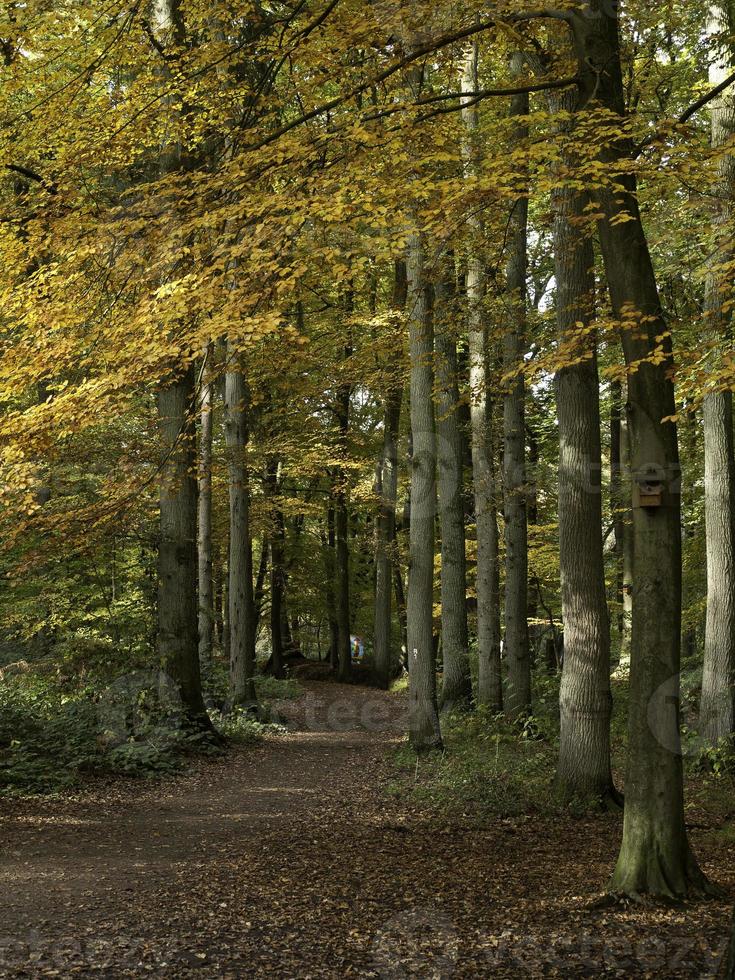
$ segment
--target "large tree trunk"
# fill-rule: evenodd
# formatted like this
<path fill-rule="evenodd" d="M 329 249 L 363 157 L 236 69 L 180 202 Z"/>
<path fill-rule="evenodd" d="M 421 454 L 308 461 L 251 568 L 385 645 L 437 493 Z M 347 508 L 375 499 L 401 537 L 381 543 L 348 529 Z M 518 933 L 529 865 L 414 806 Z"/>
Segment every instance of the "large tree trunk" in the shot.
<path fill-rule="evenodd" d="M 441 626 L 443 673 L 441 703 L 442 709 L 467 708 L 472 702 L 472 686 L 468 642 L 466 588 L 465 522 L 463 488 L 463 443 L 459 420 L 459 400 L 456 346 L 454 268 L 450 259 L 443 264 L 444 278 L 437 283 L 434 321 L 436 373 L 438 492 L 441 534 Z"/>
<path fill-rule="evenodd" d="M 527 518 L 525 450 L 525 379 L 523 373 L 525 348 L 528 200 L 524 194 L 515 201 L 509 224 L 507 272 L 507 290 L 508 324 L 504 334 L 503 359 L 505 375 L 510 378 L 504 400 L 504 479 L 505 501 L 505 653 L 508 665 L 508 688 L 505 706 L 509 719 L 516 720 L 531 712 L 531 676 L 527 619 L 528 589 Z M 518 117 L 527 116 L 529 108 L 528 94 L 515 96 L 512 101 L 511 114 Z M 516 75 L 522 72 L 525 56 L 516 52 L 511 59 L 511 72 Z M 515 128 L 514 142 L 520 143 L 527 138 L 527 126 L 520 121 Z"/>
<path fill-rule="evenodd" d="M 469 252 L 466 284 L 468 311 L 471 451 L 477 546 L 476 587 L 477 601 L 478 703 L 486 705 L 495 712 L 502 710 L 501 643 L 499 584 L 499 538 L 497 521 L 494 460 L 491 433 L 491 412 L 489 408 L 489 391 L 487 337 L 482 306 L 485 293 L 485 272 L 479 249 L 483 229 L 481 219 L 474 215 L 468 222 L 472 244 Z M 462 112 L 466 135 L 463 145 L 464 172 L 471 177 L 477 169 L 477 148 L 475 144 L 478 117 L 476 105 L 464 105 Z M 463 91 L 476 91 L 478 87 L 478 49 L 475 43 L 467 48 L 461 81 Z"/>
<path fill-rule="evenodd" d="M 212 446 L 213 424 L 213 399 L 212 364 L 213 348 L 211 344 L 205 349 L 200 399 L 200 432 L 198 474 L 198 614 L 199 658 L 202 669 L 207 669 L 212 663 L 214 624 L 214 604 L 212 545 Z"/>
<path fill-rule="evenodd" d="M 383 444 L 379 465 L 379 482 L 380 508 L 376 528 L 374 631 L 374 659 L 376 684 L 385 689 L 389 686 L 392 672 L 391 638 L 392 632 L 393 552 L 395 548 L 396 508 L 398 481 L 398 442 L 403 393 L 403 369 L 391 374 L 390 387 L 385 397 Z M 405 309 L 407 285 L 405 261 L 397 260 L 395 268 L 393 310 Z"/>
<path fill-rule="evenodd" d="M 175 685 L 180 695 L 188 725 L 197 728 L 210 728 L 203 700 L 198 650 L 197 600 L 197 495 L 196 480 L 195 375 L 192 366 L 159 391 L 157 402 L 162 460 L 160 490 L 160 535 L 158 573 L 158 652 L 162 668 Z"/>
<path fill-rule="evenodd" d="M 627 365 L 632 368 L 628 384 L 628 413 L 634 481 L 660 482 L 661 491 L 652 495 L 657 506 L 641 506 L 638 499 L 633 509 L 634 559 L 629 731 L 623 840 L 610 890 L 633 897 L 644 894 L 679 898 L 706 884 L 688 845 L 684 820 L 682 763 L 679 726 L 679 682 L 681 627 L 681 528 L 680 471 L 676 423 L 668 420 L 676 416 L 671 348 L 665 323 L 648 245 L 639 210 L 635 177 L 627 163 L 633 150 L 626 139 L 602 147 L 601 158 L 616 167 L 616 188 L 597 192 L 600 217 L 598 229 L 613 310 L 627 325 L 620 330 Z M 570 16 L 580 77 L 580 101 L 583 107 L 595 101 L 620 118 L 625 114 L 617 12 L 595 0 Z M 663 349 L 664 357 L 650 355 Z"/>
<path fill-rule="evenodd" d="M 248 439 L 246 399 L 246 385 L 237 353 L 228 343 L 228 367 L 225 384 L 225 430 L 229 469 L 230 534 L 228 599 L 229 605 L 230 653 L 230 697 L 233 705 L 253 704 L 256 700 L 254 683 L 255 653 L 254 604 L 252 568 L 252 543 L 250 533 L 250 497 L 246 455 Z"/>
<path fill-rule="evenodd" d="M 560 737 L 557 786 L 564 798 L 593 797 L 602 800 L 614 798 L 610 758 L 611 691 L 610 686 L 610 633 L 606 594 L 602 534 L 601 449 L 598 372 L 595 340 L 588 328 L 594 316 L 594 251 L 590 235 L 582 228 L 587 198 L 575 188 L 561 185 L 552 194 L 556 292 L 556 318 L 560 345 L 572 364 L 560 370 L 556 377 L 559 448 L 558 512 L 562 605 L 564 628 L 564 658 L 560 692 Z M 573 110 L 576 92 L 548 99 L 555 112 Z M 566 169 L 573 170 L 574 159 L 568 153 L 561 159 Z"/>
<path fill-rule="evenodd" d="M 735 459 L 733 441 L 732 392 L 709 393 L 704 400 L 705 505 L 707 558 L 707 599 L 704 662 L 699 733 L 712 745 L 735 732 L 735 703 L 733 698 L 735 678 Z M 707 278 L 705 308 L 713 338 L 720 341 L 727 336 L 730 316 L 722 307 L 726 297 L 717 267 L 731 262 L 733 255 L 730 227 L 735 181 L 735 156 L 729 153 L 720 160 L 716 222 L 719 238 L 712 256 L 713 270 Z M 710 8 L 708 30 L 719 56 L 710 69 L 710 81 L 713 87 L 721 83 L 733 69 L 729 43 L 732 29 L 729 4 L 713 3 Z M 712 146 L 717 149 L 727 145 L 735 135 L 735 98 L 729 89 L 711 107 Z"/>
<path fill-rule="evenodd" d="M 160 534 L 158 580 L 158 652 L 163 668 L 179 690 L 188 724 L 198 728 L 211 728 L 203 700 L 198 650 L 196 436 L 195 374 L 193 364 L 183 369 L 175 369 L 158 394 L 157 408 L 162 457 L 160 472 Z M 183 27 L 177 0 L 156 0 L 151 9 L 152 30 L 159 50 L 183 40 Z M 181 149 L 175 140 L 169 140 L 161 149 L 158 167 L 163 175 L 175 172 L 181 165 Z M 177 110 L 164 95 L 163 109 L 170 114 L 174 132 Z M 169 73 L 162 57 L 160 64 L 161 89 Z"/>
<path fill-rule="evenodd" d="M 436 499 L 436 452 L 434 422 L 432 361 L 433 345 L 431 310 L 425 274 L 424 246 L 420 234 L 414 231 L 409 240 L 407 270 L 408 284 L 409 340 L 411 371 L 410 394 L 413 449 L 411 469 L 410 555 L 407 612 L 407 634 L 409 667 L 410 743 L 418 752 L 442 746 L 436 692 L 435 653 L 433 639 L 433 588 Z"/>

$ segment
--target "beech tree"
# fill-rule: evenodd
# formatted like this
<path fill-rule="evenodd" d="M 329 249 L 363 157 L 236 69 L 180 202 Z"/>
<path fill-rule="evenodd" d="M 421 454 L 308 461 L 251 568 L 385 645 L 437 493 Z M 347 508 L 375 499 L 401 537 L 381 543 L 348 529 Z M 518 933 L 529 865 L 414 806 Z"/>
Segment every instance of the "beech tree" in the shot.
<path fill-rule="evenodd" d="M 453 314 L 455 306 L 454 271 L 452 257 L 447 255 L 435 287 L 434 322 L 436 389 L 437 482 L 441 535 L 441 631 L 443 678 L 441 697 L 442 708 L 468 707 L 473 697 L 468 642 L 465 521 L 462 471 L 463 457 L 462 435 L 460 427 L 457 356 Z"/>
<path fill-rule="evenodd" d="M 735 733 L 735 490 L 735 454 L 733 446 L 733 414 L 732 391 L 725 390 L 708 393 L 703 400 L 707 574 L 707 603 L 700 729 L 704 738 L 715 744 Z M 709 332 L 716 339 L 726 334 L 729 317 L 722 281 L 722 271 L 732 259 L 732 248 L 728 226 L 735 189 L 735 158 L 727 150 L 735 133 L 735 101 L 731 90 L 726 90 L 710 108 L 712 147 L 720 151 L 716 193 L 715 240 L 705 301 Z M 709 72 L 709 80 L 713 89 L 727 79 L 735 63 L 732 56 L 733 12 L 730 3 L 712 3 L 709 9 L 708 32 L 713 42 L 714 59 Z"/>
<path fill-rule="evenodd" d="M 633 509 L 634 543 L 629 735 L 623 843 L 610 887 L 614 893 L 683 896 L 706 885 L 688 844 L 684 820 L 682 768 L 679 723 L 679 679 L 681 628 L 681 584 L 680 475 L 670 335 L 662 314 L 658 288 L 638 204 L 630 143 L 618 130 L 602 148 L 601 159 L 617 168 L 613 186 L 599 193 L 599 236 L 613 308 L 621 323 L 621 340 L 629 373 L 627 410 L 631 445 L 631 466 L 637 494 Z M 568 16 L 580 75 L 580 105 L 598 104 L 622 124 L 625 114 L 617 12 L 594 0 Z"/>
<path fill-rule="evenodd" d="M 202 695 L 198 645 L 197 555 L 197 515 L 195 411 L 196 405 L 195 370 L 193 361 L 182 358 L 183 363 L 173 365 L 167 378 L 163 381 L 157 397 L 159 429 L 161 439 L 160 528 L 158 579 L 158 648 L 162 664 L 179 691 L 190 725 L 210 727 Z M 168 67 L 163 59 L 166 49 L 182 44 L 184 29 L 177 0 L 162 0 L 154 5 L 152 12 L 153 32 L 161 52 L 160 74 L 165 75 Z M 164 176 L 181 168 L 181 149 L 172 141 L 163 147 L 159 168 Z M 164 109 L 176 124 L 176 113 L 166 100 Z"/>
<path fill-rule="evenodd" d="M 248 466 L 246 457 L 248 441 L 247 392 L 239 351 L 229 342 L 227 348 L 227 372 L 225 378 L 225 430 L 228 450 L 230 527 L 229 540 L 228 618 L 230 634 L 230 694 L 233 705 L 252 705 L 256 700 L 254 681 L 255 637 L 252 550 L 252 539 L 250 529 L 250 499 Z"/>
<path fill-rule="evenodd" d="M 506 555 L 505 560 L 505 651 L 508 662 L 508 690 L 505 702 L 507 714 L 516 721 L 531 712 L 531 675 L 528 630 L 528 562 L 526 476 L 525 380 L 524 376 L 525 328 L 527 292 L 528 200 L 525 186 L 521 186 L 509 219 L 508 248 L 506 267 L 507 293 L 503 342 L 503 365 L 507 386 L 504 396 L 504 445 L 503 468 Z M 524 120 L 529 110 L 529 95 L 524 92 L 511 98 L 511 115 L 519 119 L 514 131 L 514 143 L 519 146 L 529 135 Z M 511 57 L 511 72 L 520 75 L 524 62 L 522 52 L 514 52 Z"/>
<path fill-rule="evenodd" d="M 393 660 L 391 638 L 393 578 L 395 560 L 396 506 L 398 487 L 398 441 L 404 390 L 403 372 L 388 371 L 389 389 L 384 397 L 383 440 L 381 453 L 377 468 L 378 473 L 377 490 L 379 497 L 379 512 L 376 529 L 375 569 L 374 654 L 377 685 L 385 688 L 389 686 Z M 395 260 L 392 306 L 396 312 L 405 310 L 407 286 L 405 260 Z"/>
<path fill-rule="evenodd" d="M 414 231 L 409 238 L 407 260 L 410 372 L 410 414 L 413 449 L 411 460 L 410 550 L 407 607 L 407 635 L 409 667 L 410 740 L 415 749 L 421 751 L 442 747 L 437 700 L 433 616 L 434 553 L 436 498 L 436 445 L 433 398 L 433 324 L 426 270 L 425 244 L 420 234 Z"/>
<path fill-rule="evenodd" d="M 478 702 L 487 705 L 496 712 L 502 709 L 503 701 L 500 655 L 501 634 L 499 582 L 499 544 L 498 537 L 495 466 L 488 400 L 491 392 L 486 322 L 483 306 L 486 290 L 483 258 L 478 251 L 483 232 L 480 216 L 472 214 L 468 221 L 470 238 L 466 278 L 469 364 L 471 451 L 475 520 L 477 532 L 477 556 L 476 579 L 477 603 Z M 477 105 L 466 99 L 463 103 L 462 115 L 466 131 L 463 142 L 463 171 L 467 180 L 475 176 L 480 159 L 477 139 L 478 113 Z M 461 83 L 463 93 L 479 91 L 479 56 L 477 44 L 473 42 L 466 48 Z"/>
<path fill-rule="evenodd" d="M 553 192 L 556 295 L 555 304 L 560 344 L 573 364 L 560 370 L 555 378 L 559 441 L 559 535 L 562 611 L 565 626 L 564 659 L 560 695 L 560 747 L 557 779 L 561 792 L 569 797 L 578 796 L 614 797 L 610 758 L 610 724 L 612 699 L 610 685 L 610 626 L 606 599 L 602 533 L 601 451 L 598 370 L 594 334 L 590 333 L 595 304 L 594 253 L 591 235 L 584 232 L 585 195 L 563 184 Z M 552 97 L 556 111 L 571 112 L 576 97 L 573 93 Z M 561 156 L 568 174 L 574 172 L 575 160 Z"/>

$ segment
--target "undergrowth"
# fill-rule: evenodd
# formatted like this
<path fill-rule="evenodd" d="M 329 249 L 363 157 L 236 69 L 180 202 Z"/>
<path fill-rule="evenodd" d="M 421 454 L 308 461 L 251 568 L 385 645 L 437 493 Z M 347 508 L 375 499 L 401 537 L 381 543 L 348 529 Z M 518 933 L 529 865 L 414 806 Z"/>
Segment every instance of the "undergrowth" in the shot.
<path fill-rule="evenodd" d="M 434 809 L 476 811 L 503 818 L 524 814 L 565 812 L 580 815 L 598 809 L 600 801 L 582 798 L 562 803 L 553 791 L 559 739 L 559 677 L 539 670 L 534 673 L 534 714 L 521 726 L 510 725 L 503 715 L 495 715 L 482 708 L 471 712 L 442 715 L 443 752 L 417 756 L 406 742 L 392 752 L 393 775 L 389 792 Z M 730 739 L 713 748 L 704 745 L 696 730 L 702 667 L 684 662 L 681 677 L 682 707 L 682 749 L 685 767 L 687 808 L 722 826 L 722 833 L 732 833 L 731 819 L 735 814 L 731 804 L 735 787 L 735 743 Z M 624 790 L 629 700 L 629 679 L 627 670 L 616 670 L 612 679 L 611 757 L 617 787 Z"/>
<path fill-rule="evenodd" d="M 181 769 L 194 756 L 222 753 L 224 741 L 185 725 L 177 698 L 156 672 L 142 670 L 118 677 L 106 684 L 98 683 L 72 689 L 69 684 L 60 685 L 47 673 L 30 671 L 0 680 L 0 794 L 50 794 L 74 787 L 92 777 L 154 777 Z M 267 733 L 278 733 L 284 729 L 270 721 L 272 701 L 299 697 L 301 689 L 296 681 L 257 677 L 256 688 L 260 704 L 257 715 L 247 711 L 209 710 L 216 731 L 228 742 L 240 744 L 257 741 Z"/>

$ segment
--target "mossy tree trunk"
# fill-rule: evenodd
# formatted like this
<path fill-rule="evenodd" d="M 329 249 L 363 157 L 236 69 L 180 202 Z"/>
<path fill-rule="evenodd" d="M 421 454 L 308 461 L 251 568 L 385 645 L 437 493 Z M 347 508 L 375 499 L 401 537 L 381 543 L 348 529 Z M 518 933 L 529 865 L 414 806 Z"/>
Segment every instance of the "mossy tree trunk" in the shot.
<path fill-rule="evenodd" d="M 598 230 L 613 309 L 621 321 L 621 337 L 627 365 L 636 369 L 629 374 L 627 411 L 634 480 L 653 475 L 663 488 L 656 507 L 633 507 L 633 617 L 631 647 L 630 703 L 623 839 L 610 891 L 629 896 L 683 897 L 707 884 L 689 848 L 684 820 L 683 775 L 679 723 L 679 682 L 681 627 L 681 524 L 680 471 L 674 397 L 671 345 L 661 306 L 651 257 L 638 205 L 636 181 L 630 164 L 632 146 L 623 136 L 616 140 L 610 136 L 600 152 L 614 174 L 614 185 L 596 193 L 600 216 Z M 580 107 L 597 105 L 622 122 L 625 112 L 617 8 L 597 0 L 589 0 L 579 12 L 565 14 L 571 25 L 580 79 Z"/>

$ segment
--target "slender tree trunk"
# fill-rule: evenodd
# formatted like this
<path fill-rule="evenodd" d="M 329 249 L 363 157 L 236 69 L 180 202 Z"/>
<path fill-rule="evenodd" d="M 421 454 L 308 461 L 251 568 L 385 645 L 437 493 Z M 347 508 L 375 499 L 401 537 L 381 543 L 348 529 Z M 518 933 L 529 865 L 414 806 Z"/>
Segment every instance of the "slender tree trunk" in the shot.
<path fill-rule="evenodd" d="M 556 318 L 560 345 L 568 354 L 571 365 L 560 370 L 556 377 L 559 447 L 559 484 L 558 509 L 562 604 L 565 650 L 560 692 L 560 736 L 557 787 L 564 798 L 593 797 L 603 800 L 616 798 L 611 775 L 610 748 L 611 689 L 610 684 L 610 630 L 606 595 L 602 532 L 601 448 L 598 371 L 595 340 L 588 328 L 594 317 L 594 253 L 591 236 L 582 229 L 587 198 L 573 187 L 559 186 L 552 196 L 556 291 Z M 576 92 L 548 99 L 555 112 L 573 110 Z M 572 173 L 576 162 L 567 152 L 562 159 L 563 166 Z"/>
<path fill-rule="evenodd" d="M 397 613 L 401 632 L 402 642 L 402 646 L 406 659 L 406 665 L 409 665 L 408 648 L 407 607 L 401 559 L 398 549 L 398 543 L 396 539 L 396 545 L 393 556 L 393 576 Z"/>
<path fill-rule="evenodd" d="M 224 643 L 223 628 L 224 619 L 223 612 L 223 570 L 221 557 L 217 552 L 213 566 L 213 588 L 214 606 L 213 639 L 215 646 L 219 651 L 223 650 Z"/>
<path fill-rule="evenodd" d="M 485 293 L 485 272 L 479 246 L 483 231 L 480 217 L 472 217 L 468 222 L 472 245 L 468 258 L 466 288 L 467 292 L 470 392 L 470 433 L 477 546 L 476 587 L 477 600 L 478 703 L 486 705 L 496 712 L 503 709 L 500 644 L 499 537 L 497 519 L 494 457 L 491 435 L 492 412 L 489 406 L 489 388 L 487 342 L 483 305 Z M 477 106 L 465 105 L 462 112 L 466 135 L 463 146 L 464 171 L 470 178 L 477 169 L 476 131 L 478 124 Z M 478 87 L 478 49 L 474 43 L 466 50 L 461 87 L 463 91 L 476 91 Z"/>
<path fill-rule="evenodd" d="M 681 527 L 680 472 L 676 423 L 667 420 L 676 416 L 670 340 L 663 343 L 664 359 L 649 357 L 669 335 L 661 308 L 656 279 L 638 205 L 636 179 L 628 162 L 632 152 L 626 139 L 601 147 L 601 158 L 615 167 L 617 187 L 596 192 L 601 215 L 598 228 L 612 305 L 617 316 L 635 324 L 620 329 L 626 363 L 637 368 L 628 375 L 628 410 L 633 478 L 646 490 L 645 480 L 657 485 L 653 497 L 658 506 L 642 506 L 636 498 L 633 509 L 634 559 L 633 589 L 634 595 L 630 687 L 630 709 L 623 840 L 610 891 L 630 896 L 650 895 L 680 898 L 707 885 L 689 847 L 684 821 L 682 761 L 679 726 L 679 682 L 681 627 Z M 570 16 L 580 79 L 580 103 L 583 107 L 595 101 L 618 118 L 625 115 L 617 10 L 594 0 Z"/>
<path fill-rule="evenodd" d="M 255 645 L 252 546 L 250 531 L 250 496 L 246 455 L 248 439 L 245 378 L 236 351 L 228 344 L 228 367 L 225 384 L 225 430 L 229 469 L 230 532 L 229 569 L 230 690 L 232 705 L 253 704 L 256 700 L 254 683 Z"/>
<path fill-rule="evenodd" d="M 706 543 L 707 547 L 707 603 L 700 719 L 700 733 L 711 745 L 732 735 L 735 730 L 734 686 L 735 682 L 735 457 L 733 441 L 733 401 L 731 391 L 709 393 L 705 398 L 703 407 L 704 429 Z M 717 267 L 732 262 L 733 252 L 730 228 L 735 190 L 735 155 L 728 153 L 720 160 L 716 222 L 719 238 L 712 257 L 714 268 L 708 277 L 705 302 L 708 327 L 715 339 L 722 341 L 730 332 L 730 315 L 723 308 L 726 297 Z M 710 82 L 713 87 L 722 82 L 732 70 L 731 35 L 734 27 L 729 3 L 714 2 L 710 5 L 708 31 L 720 56 L 710 69 Z M 725 146 L 735 137 L 735 98 L 729 89 L 711 107 L 711 136 L 713 149 Z"/>
<path fill-rule="evenodd" d="M 622 384 L 618 381 L 613 381 L 610 390 L 610 510 L 614 535 L 615 581 L 614 600 L 617 611 L 616 623 L 618 636 L 618 653 L 622 648 L 624 622 L 623 615 L 624 577 L 623 565 L 625 544 L 624 540 L 626 525 L 624 516 L 623 473 Z"/>
<path fill-rule="evenodd" d="M 162 457 L 160 493 L 160 535 L 158 573 L 158 653 L 163 669 L 179 691 L 188 724 L 196 728 L 209 728 L 210 724 L 203 701 L 198 649 L 197 606 L 197 498 L 196 477 L 195 388 L 194 368 L 192 366 L 159 391 L 157 402 Z"/>
<path fill-rule="evenodd" d="M 333 499 L 331 499 L 327 510 L 327 536 L 324 545 L 325 576 L 326 590 L 326 604 L 328 613 L 330 636 L 329 659 L 332 670 L 336 673 L 339 667 L 339 631 L 337 619 L 335 586 L 336 580 L 336 570 L 335 548 L 336 544 L 335 525 L 335 513 Z"/>
<path fill-rule="evenodd" d="M 274 677 L 280 678 L 284 676 L 282 619 L 283 615 L 283 599 L 285 588 L 285 525 L 283 513 L 276 501 L 278 490 L 278 473 L 279 465 L 277 460 L 271 460 L 268 464 L 266 479 L 267 490 L 272 502 L 270 543 L 271 559 L 270 587 L 271 593 L 270 620 L 271 652 L 271 672 Z"/>
<path fill-rule="evenodd" d="M 348 482 L 347 471 L 343 465 L 338 470 L 335 491 L 335 505 L 336 613 L 338 632 L 338 679 L 347 683 L 352 677 L 350 563 Z M 347 459 L 352 387 L 348 380 L 342 379 L 338 387 L 335 410 L 338 428 L 338 444 L 341 457 Z M 352 328 L 349 319 L 354 311 L 354 295 L 351 284 L 344 298 L 344 307 L 347 320 L 346 328 L 348 335 L 343 354 L 345 366 L 352 355 L 352 344 L 349 338 Z"/>
<path fill-rule="evenodd" d="M 198 611 L 199 658 L 202 669 L 206 669 L 211 665 L 212 659 L 214 624 L 214 601 L 212 547 L 212 446 L 213 424 L 213 398 L 212 365 L 213 348 L 210 343 L 205 350 L 200 399 L 200 430 L 198 482 L 198 594 L 199 598 Z"/>
<path fill-rule="evenodd" d="M 444 264 L 444 281 L 437 282 L 434 319 L 436 376 L 438 492 L 441 534 L 441 629 L 443 668 L 441 703 L 442 709 L 467 708 L 471 704 L 472 690 L 467 627 L 465 527 L 463 485 L 463 446 L 458 414 L 459 399 L 455 326 L 455 311 L 454 268 L 450 257 Z"/>
<path fill-rule="evenodd" d="M 268 557 L 270 545 L 267 535 L 262 538 L 259 562 L 254 591 L 254 619 L 256 634 L 259 629 L 265 594 L 266 578 L 268 574 Z"/>
<path fill-rule="evenodd" d="M 626 502 L 624 516 L 622 584 L 623 590 L 623 612 L 620 665 L 623 670 L 629 669 L 630 665 L 633 612 L 633 562 L 634 548 L 633 517 L 630 505 L 632 500 L 630 433 L 627 418 L 622 418 L 623 490 L 623 495 Z"/>
<path fill-rule="evenodd" d="M 516 200 L 509 224 L 507 274 L 508 325 L 504 334 L 503 361 L 505 374 L 510 378 L 504 400 L 504 479 L 505 501 L 505 652 L 508 664 L 508 690 L 505 705 L 508 716 L 515 721 L 531 712 L 531 677 L 527 617 L 528 597 L 527 506 L 525 488 L 525 381 L 523 373 L 525 346 L 528 202 L 525 194 Z M 521 117 L 528 115 L 529 101 L 527 94 L 513 97 L 511 108 L 512 116 Z M 511 73 L 518 76 L 523 70 L 524 56 L 516 52 L 511 59 Z M 528 132 L 526 124 L 520 121 L 515 128 L 515 143 L 520 144 L 527 138 Z"/>
<path fill-rule="evenodd" d="M 411 467 L 410 555 L 407 612 L 407 631 L 409 668 L 410 742 L 417 752 L 442 746 L 437 702 L 435 656 L 433 637 L 433 598 L 436 490 L 436 450 L 434 424 L 432 357 L 433 351 L 433 332 L 430 305 L 425 273 L 424 246 L 419 232 L 413 232 L 409 240 L 407 270 L 408 286 L 409 345 L 411 369 L 410 393 L 413 448 Z"/>
<path fill-rule="evenodd" d="M 398 483 L 398 442 L 403 393 L 403 371 L 391 372 L 390 387 L 385 399 L 383 446 L 378 466 L 379 476 L 380 509 L 376 526 L 374 632 L 374 657 L 376 684 L 386 690 L 390 683 L 392 668 L 391 642 L 392 628 L 392 568 L 396 531 L 396 507 Z M 405 261 L 396 261 L 393 309 L 397 311 L 405 309 L 407 285 Z"/>

